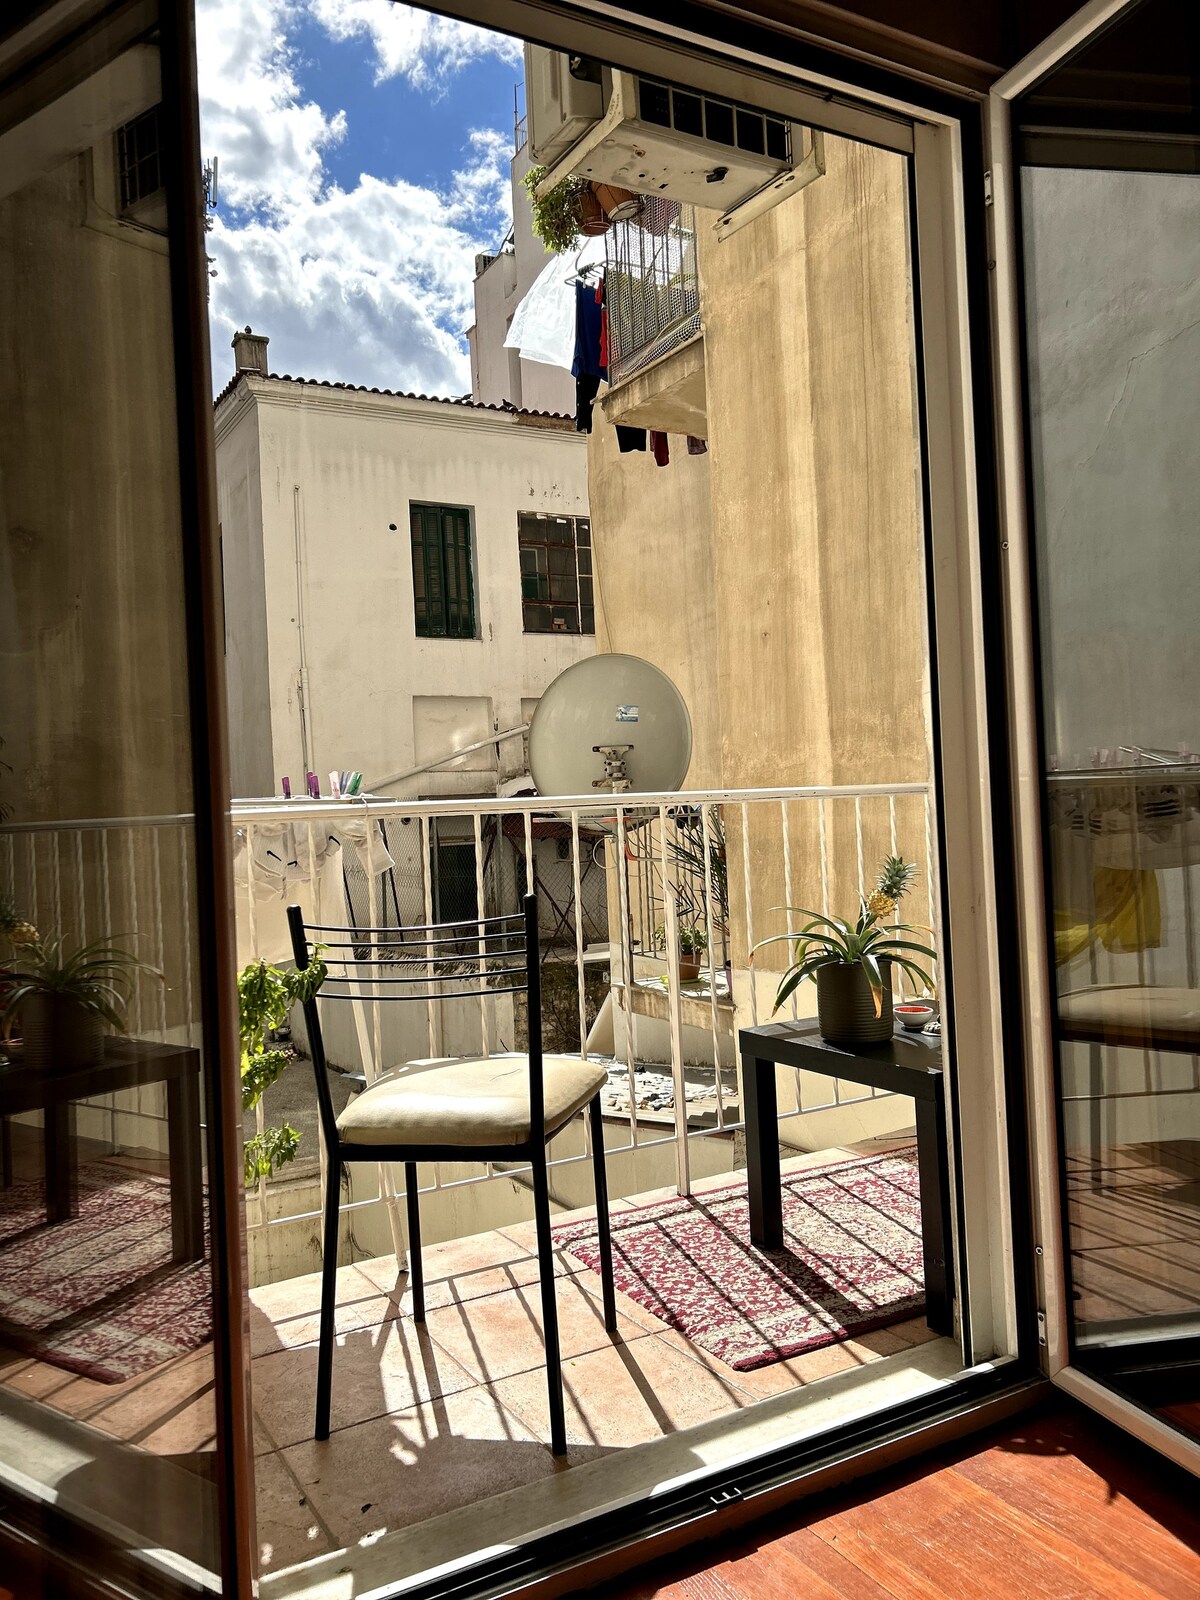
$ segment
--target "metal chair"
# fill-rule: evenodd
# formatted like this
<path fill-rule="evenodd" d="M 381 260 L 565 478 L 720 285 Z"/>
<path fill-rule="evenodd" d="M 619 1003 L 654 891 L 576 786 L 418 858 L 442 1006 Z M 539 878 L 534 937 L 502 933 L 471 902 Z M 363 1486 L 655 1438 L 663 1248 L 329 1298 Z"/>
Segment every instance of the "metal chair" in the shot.
<path fill-rule="evenodd" d="M 547 1142 L 587 1106 L 590 1119 L 605 1328 L 614 1333 L 616 1316 L 600 1096 L 606 1070 L 582 1058 L 543 1055 L 537 899 L 528 894 L 521 913 L 400 929 L 305 925 L 299 906 L 289 906 L 288 917 L 297 968 L 306 968 L 317 951 L 330 969 L 318 998 L 303 1004 L 327 1158 L 315 1437 L 322 1440 L 329 1436 L 341 1177 L 343 1167 L 350 1162 L 404 1163 L 414 1321 L 425 1321 L 416 1162 L 444 1160 L 529 1161 L 532 1175 L 553 1454 L 564 1455 L 566 1439 L 547 1168 Z M 327 1078 L 319 1006 L 346 1001 L 411 1001 L 526 993 L 528 999 L 528 1055 L 505 1054 L 410 1063 L 370 1085 L 336 1116 Z"/>

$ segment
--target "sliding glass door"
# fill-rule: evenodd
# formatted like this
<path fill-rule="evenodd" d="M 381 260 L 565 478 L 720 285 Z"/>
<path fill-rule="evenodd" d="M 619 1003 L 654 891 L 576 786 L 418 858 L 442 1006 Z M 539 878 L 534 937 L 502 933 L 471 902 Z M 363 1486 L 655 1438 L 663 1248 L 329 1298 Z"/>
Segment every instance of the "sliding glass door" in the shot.
<path fill-rule="evenodd" d="M 1012 99 L 1012 259 L 1019 287 L 1036 691 L 1047 1015 L 1058 1190 L 1062 1240 L 1056 1295 L 1047 1296 L 1048 1338 L 1065 1367 L 1168 1425 L 1156 1439 L 1182 1458 L 1200 1437 L 1200 732 L 1200 454 L 1200 151 L 1195 10 L 1177 0 L 1151 0 L 1125 9 Z"/>

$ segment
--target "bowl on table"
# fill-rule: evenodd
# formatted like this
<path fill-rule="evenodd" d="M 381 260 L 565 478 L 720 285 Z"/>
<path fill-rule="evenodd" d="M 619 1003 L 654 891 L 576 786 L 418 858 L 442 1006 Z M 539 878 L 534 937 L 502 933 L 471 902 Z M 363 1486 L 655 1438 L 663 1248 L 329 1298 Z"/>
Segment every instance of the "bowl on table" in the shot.
<path fill-rule="evenodd" d="M 936 1016 L 936 1008 L 932 1003 L 921 1001 L 906 1002 L 894 1003 L 892 1013 L 906 1031 L 915 1032 L 921 1031 Z"/>

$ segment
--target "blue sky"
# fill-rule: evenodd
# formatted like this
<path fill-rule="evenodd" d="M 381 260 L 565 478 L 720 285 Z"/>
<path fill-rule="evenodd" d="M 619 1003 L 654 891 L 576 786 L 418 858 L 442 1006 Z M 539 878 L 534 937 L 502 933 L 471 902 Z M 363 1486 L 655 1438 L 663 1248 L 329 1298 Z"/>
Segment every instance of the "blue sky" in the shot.
<path fill-rule="evenodd" d="M 205 154 L 219 156 L 221 197 L 207 249 L 216 273 L 209 282 L 215 383 L 220 388 L 231 372 L 230 337 L 246 323 L 269 335 L 272 371 L 443 394 L 465 394 L 471 380 L 463 332 L 472 319 L 471 279 L 475 252 L 495 248 L 509 226 L 513 85 L 521 79 L 520 46 L 514 40 L 381 0 L 197 0 L 202 134 Z"/>

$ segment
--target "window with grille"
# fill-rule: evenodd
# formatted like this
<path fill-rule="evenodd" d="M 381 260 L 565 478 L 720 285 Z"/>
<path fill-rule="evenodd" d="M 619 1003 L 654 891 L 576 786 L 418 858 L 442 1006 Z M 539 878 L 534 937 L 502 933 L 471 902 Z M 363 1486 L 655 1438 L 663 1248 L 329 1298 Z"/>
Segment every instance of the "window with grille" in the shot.
<path fill-rule="evenodd" d="M 412 504 L 410 508 L 415 624 L 417 636 L 469 639 L 476 635 L 470 508 Z"/>
<path fill-rule="evenodd" d="M 589 519 L 522 512 L 519 516 L 518 532 L 524 632 L 595 633 L 592 560 Z"/>
<path fill-rule="evenodd" d="M 135 210 L 140 203 L 159 193 L 163 188 L 161 157 L 160 108 L 156 106 L 117 129 L 116 137 L 120 208 L 123 213 Z"/>

